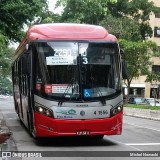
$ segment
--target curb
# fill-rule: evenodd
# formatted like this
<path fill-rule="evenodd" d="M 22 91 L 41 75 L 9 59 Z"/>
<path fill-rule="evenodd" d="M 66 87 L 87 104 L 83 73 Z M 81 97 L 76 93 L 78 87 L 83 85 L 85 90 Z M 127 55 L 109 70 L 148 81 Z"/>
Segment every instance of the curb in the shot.
<path fill-rule="evenodd" d="M 11 136 L 9 139 L 4 142 L 5 143 L 0 144 L 0 149 L 1 153 L 3 150 L 4 152 L 9 151 L 17 151 L 17 147 L 15 142 L 14 141 L 13 137 Z M 0 131 L 1 129 L 4 130 L 8 130 L 9 129 L 5 122 L 3 115 L 1 112 L 1 109 L 0 111 Z M 18 158 L 16 159 L 11 158 L 14 160 L 20 160 Z M 9 157 L 7 160 L 11 160 Z M 1 158 L 0 156 L 0 160 L 1 160 Z M 3 160 L 3 157 L 2 159 Z"/>
<path fill-rule="evenodd" d="M 5 130 L 9 128 L 6 126 L 4 118 L 2 112 L 1 114 L 1 109 L 0 112 L 0 129 L 4 130 L 3 129 Z"/>
<path fill-rule="evenodd" d="M 2 125 L 2 122 L 3 116 L 1 112 L 0 113 L 0 129 Z"/>
<path fill-rule="evenodd" d="M 127 116 L 131 116 L 141 118 L 147 119 L 160 121 L 160 110 L 155 110 L 143 109 L 129 108 L 124 107 L 123 114 Z"/>

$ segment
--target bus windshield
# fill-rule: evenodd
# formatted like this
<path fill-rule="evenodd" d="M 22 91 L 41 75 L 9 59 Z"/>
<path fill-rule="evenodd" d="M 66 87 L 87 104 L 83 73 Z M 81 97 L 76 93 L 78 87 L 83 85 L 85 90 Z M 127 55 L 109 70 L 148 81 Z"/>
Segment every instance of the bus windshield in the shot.
<path fill-rule="evenodd" d="M 38 42 L 36 45 L 37 54 L 35 62 L 36 64 L 36 90 L 38 94 L 42 94 L 44 96 L 48 96 L 52 97 L 56 99 L 62 98 L 71 100 L 80 99 L 87 100 L 95 98 L 111 96 L 117 93 L 121 90 L 120 71 L 120 58 L 118 45 L 116 43 L 84 42 L 65 42 L 57 41 L 55 42 L 51 41 L 49 42 Z"/>

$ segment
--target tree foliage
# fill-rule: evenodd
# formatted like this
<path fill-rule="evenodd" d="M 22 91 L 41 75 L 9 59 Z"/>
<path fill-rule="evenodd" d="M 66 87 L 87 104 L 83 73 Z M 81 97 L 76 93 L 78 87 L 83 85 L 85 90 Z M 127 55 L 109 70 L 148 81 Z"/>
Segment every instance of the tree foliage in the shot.
<path fill-rule="evenodd" d="M 2 49 L 2 48 L 7 46 L 8 42 L 8 38 L 2 34 L 0 32 L 0 54 Z"/>
<path fill-rule="evenodd" d="M 11 40 L 18 41 L 22 38 L 23 33 L 22 30 L 24 26 L 24 24 L 30 23 L 31 22 L 43 12 L 46 12 L 47 8 L 47 4 L 46 0 L 5 0 L 1 0 L 0 3 L 0 33 L 6 36 Z"/>
<path fill-rule="evenodd" d="M 121 48 L 123 48 L 125 54 L 123 55 L 123 59 L 127 61 L 128 65 L 127 67 L 128 73 L 128 77 L 125 82 L 126 85 L 128 89 L 128 94 L 130 90 L 130 85 L 133 79 L 134 78 L 138 77 L 143 74 L 144 75 L 150 74 L 149 73 L 149 69 L 152 64 L 151 57 L 153 53 L 153 49 L 154 51 L 157 47 L 156 43 L 155 43 L 151 41 L 143 41 L 135 42 L 123 40 L 119 40 Z"/>
<path fill-rule="evenodd" d="M 11 67 L 12 59 L 14 51 L 14 49 L 12 48 L 10 48 L 6 45 L 4 45 L 0 47 L 0 94 L 10 93 L 8 94 L 10 94 L 12 90 L 11 74 Z"/>
<path fill-rule="evenodd" d="M 12 94 L 12 84 L 11 79 L 10 79 L 6 77 L 5 78 L 1 77 L 0 78 L 0 94 Z"/>
<path fill-rule="evenodd" d="M 113 4 L 112 3 L 108 3 L 108 9 L 110 12 L 110 14 L 116 17 L 123 17 L 124 15 L 129 17 L 133 19 L 139 23 L 140 25 L 140 30 L 142 38 L 144 39 L 149 36 L 151 37 L 153 32 L 151 26 L 150 28 L 149 22 L 150 18 L 149 18 L 152 12 L 156 12 L 157 11 L 157 7 L 155 7 L 153 2 L 148 0 L 117 0 L 117 3 Z"/>
<path fill-rule="evenodd" d="M 77 0 L 79 1 L 71 0 L 58 0 L 57 5 L 58 6 L 62 5 L 64 8 L 64 10 L 60 18 L 61 23 L 62 22 L 73 22 L 82 23 L 97 24 L 101 24 L 101 21 L 109 20 L 107 18 L 109 14 L 117 18 L 122 18 L 124 24 L 128 21 L 129 23 L 128 25 L 133 25 L 134 29 L 133 31 L 135 31 L 135 29 L 137 34 L 137 30 L 138 28 L 140 33 L 140 34 L 134 36 L 138 36 L 139 40 L 140 35 L 142 39 L 144 39 L 149 36 L 151 37 L 153 32 L 152 29 L 149 24 L 149 17 L 151 13 L 157 11 L 156 7 L 155 7 L 153 2 L 151 2 L 148 0 L 131 0 L 133 1 L 127 0 L 93 0 Z M 108 21 L 108 25 L 113 24 L 113 22 L 112 21 Z M 128 30 L 127 24 L 126 24 L 125 28 L 127 27 Z M 127 20 L 127 18 L 130 19 L 130 20 Z M 117 22 L 114 20 L 113 18 L 114 22 Z M 115 25 L 117 28 L 119 27 Z M 124 38 L 125 36 L 121 37 Z M 121 23 L 120 26 L 122 26 Z"/>
<path fill-rule="evenodd" d="M 9 41 L 14 41 L 16 42 L 21 40 L 24 34 L 23 30 L 24 26 L 24 24 L 28 24 L 32 22 L 39 17 L 41 17 L 42 13 L 44 13 L 48 11 L 47 5 L 47 1 L 45 0 L 13 0 L 15 1 L 9 0 L 1 0 L 0 3 L 0 89 L 1 91 L 5 91 L 10 88 L 11 90 L 11 79 L 10 81 L 11 75 L 11 65 L 14 49 L 8 47 Z M 7 87 L 7 89 L 5 85 L 9 86 Z"/>
<path fill-rule="evenodd" d="M 122 17 L 120 18 L 114 17 L 110 15 L 109 15 L 102 21 L 101 21 L 100 25 L 101 25 L 106 28 L 109 32 L 110 33 L 115 35 L 121 39 L 123 39 L 131 41 L 139 41 L 143 39 L 141 35 L 140 28 L 140 26 L 138 22 L 132 19 L 130 19 L 126 17 Z"/>
<path fill-rule="evenodd" d="M 15 48 L 10 48 L 6 46 L 7 47 L 2 47 L 0 53 L 0 77 L 4 77 L 2 78 L 9 77 L 11 74 L 11 66 L 13 54 L 15 50 L 13 49 Z"/>
<path fill-rule="evenodd" d="M 114 3 L 117 1 L 115 0 L 79 0 L 58 0 L 57 2 L 57 6 L 58 6 L 62 5 L 64 8 L 64 10 L 61 16 L 61 22 L 73 22 L 82 23 L 95 24 L 99 24 L 101 20 L 103 20 L 105 16 L 106 16 L 108 11 L 107 7 L 107 3 L 105 2 L 109 1 L 110 3 Z"/>

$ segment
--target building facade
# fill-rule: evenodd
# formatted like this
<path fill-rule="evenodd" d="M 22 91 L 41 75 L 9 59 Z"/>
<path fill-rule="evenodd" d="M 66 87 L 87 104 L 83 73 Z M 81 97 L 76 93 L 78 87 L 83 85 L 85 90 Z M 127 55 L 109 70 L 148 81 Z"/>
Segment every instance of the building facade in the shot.
<path fill-rule="evenodd" d="M 146 78 L 147 77 L 143 75 L 138 78 L 133 79 L 132 84 L 131 82 L 131 87 L 129 95 L 132 96 L 139 96 L 147 98 L 152 97 L 154 97 L 154 93 L 155 87 L 158 93 L 158 97 L 160 100 L 160 84 L 155 84 L 147 83 L 145 82 Z M 154 13 L 151 14 L 150 19 L 150 26 L 151 26 L 153 31 L 153 35 L 150 40 L 154 41 L 158 45 L 159 51 L 160 53 L 160 10 L 159 13 L 154 14 Z M 158 71 L 160 71 L 160 57 L 152 57 L 153 65 L 152 64 L 151 70 Z M 154 2 L 155 6 L 160 7 L 160 0 L 150 0 Z M 127 94 L 127 89 L 124 84 L 124 93 Z"/>

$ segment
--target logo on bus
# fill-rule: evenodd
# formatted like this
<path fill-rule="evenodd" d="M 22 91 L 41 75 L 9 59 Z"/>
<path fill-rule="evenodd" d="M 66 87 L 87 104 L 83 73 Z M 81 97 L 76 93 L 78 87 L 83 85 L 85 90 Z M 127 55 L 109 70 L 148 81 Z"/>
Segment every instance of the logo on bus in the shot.
<path fill-rule="evenodd" d="M 85 115 L 85 113 L 82 109 L 82 111 L 80 111 L 80 115 L 83 116 Z"/>
<path fill-rule="evenodd" d="M 76 111 L 73 109 L 67 110 L 59 109 L 56 111 L 56 113 L 60 113 L 66 115 L 76 115 Z"/>

